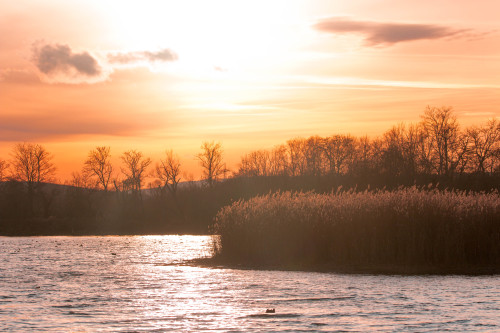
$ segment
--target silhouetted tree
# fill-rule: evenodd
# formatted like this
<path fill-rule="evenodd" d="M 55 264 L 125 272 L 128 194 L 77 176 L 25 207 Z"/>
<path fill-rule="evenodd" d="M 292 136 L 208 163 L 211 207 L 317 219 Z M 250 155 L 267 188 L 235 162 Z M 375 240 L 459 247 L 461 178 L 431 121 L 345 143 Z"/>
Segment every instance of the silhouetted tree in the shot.
<path fill-rule="evenodd" d="M 9 168 L 9 163 L 7 161 L 0 159 L 0 182 L 4 181 L 6 178 L 7 169 Z"/>
<path fill-rule="evenodd" d="M 93 195 L 97 186 L 96 180 L 91 177 L 89 173 L 85 172 L 72 172 L 71 179 L 67 184 L 71 186 L 66 188 L 66 203 L 65 208 L 67 216 L 77 218 L 95 216 L 95 203 L 93 199 Z"/>
<path fill-rule="evenodd" d="M 329 167 L 329 171 L 332 173 L 339 174 L 347 172 L 349 166 L 353 161 L 355 153 L 355 138 L 349 135 L 334 135 L 323 139 L 322 148 L 325 156 L 328 162 Z M 363 152 L 364 158 L 368 158 L 368 149 Z M 365 143 L 369 143 L 366 140 Z M 367 146 L 363 148 L 368 148 Z"/>
<path fill-rule="evenodd" d="M 422 144 L 420 126 L 411 124 L 408 126 L 402 123 L 392 127 L 389 131 L 385 132 L 382 138 L 382 166 L 386 173 L 396 175 L 403 176 L 407 179 L 410 180 L 414 179 L 415 175 L 420 172 L 421 150 L 420 144 Z"/>
<path fill-rule="evenodd" d="M 124 166 L 125 167 L 121 169 L 126 177 L 125 181 L 129 183 L 130 186 L 133 191 L 141 196 L 142 183 L 146 174 L 146 170 L 151 163 L 152 162 L 150 158 L 144 158 L 142 152 L 134 150 L 130 150 L 123 153 L 121 157 Z"/>
<path fill-rule="evenodd" d="M 349 171 L 356 176 L 360 176 L 367 177 L 375 167 L 373 158 L 374 150 L 372 142 L 368 136 L 364 136 L 354 141 L 355 145 L 353 163 Z M 333 164 L 331 167 L 335 166 Z"/>
<path fill-rule="evenodd" d="M 442 107 L 440 108 L 427 106 L 422 117 L 422 125 L 431 140 L 434 163 L 434 167 L 439 175 L 448 175 L 454 171 L 453 167 L 458 165 L 458 159 L 462 156 L 459 152 L 457 156 L 457 150 L 459 143 L 459 128 L 458 123 L 451 107 Z"/>
<path fill-rule="evenodd" d="M 322 139 L 318 136 L 311 136 L 305 141 L 304 150 L 304 155 L 306 164 L 306 168 L 305 173 L 309 175 L 318 176 L 322 174 L 323 168 L 323 160 Z"/>
<path fill-rule="evenodd" d="M 255 156 L 254 152 L 252 152 L 242 156 L 239 164 L 238 169 L 237 175 L 239 176 L 250 177 L 260 176 L 261 174 L 259 172 L 258 167 L 255 162 L 255 160 L 251 157 Z"/>
<path fill-rule="evenodd" d="M 160 159 L 160 163 L 156 164 L 155 170 L 155 174 L 157 178 L 161 181 L 163 189 L 168 189 L 170 193 L 174 196 L 176 195 L 178 183 L 180 182 L 180 168 L 181 164 L 179 160 L 178 156 L 174 155 L 173 150 L 167 150 L 165 153 L 165 159 Z"/>
<path fill-rule="evenodd" d="M 252 153 L 252 158 L 258 171 L 258 174 L 263 176 L 267 176 L 269 175 L 270 167 L 270 159 L 269 152 L 266 150 L 259 150 Z"/>
<path fill-rule="evenodd" d="M 243 156 L 241 160 L 239 168 L 238 175 L 246 176 L 250 177 L 255 176 L 268 176 L 270 173 L 270 153 L 266 150 L 259 150 L 257 151 L 253 151 Z"/>
<path fill-rule="evenodd" d="M 241 156 L 240 162 L 238 166 L 237 176 L 241 176 L 248 177 L 257 176 L 256 170 L 254 168 L 250 160 L 249 155 L 250 154 L 248 154 Z"/>
<path fill-rule="evenodd" d="M 471 158 L 471 143 L 472 139 L 467 133 L 459 132 L 457 138 L 457 142 L 455 148 L 452 152 L 451 161 L 450 163 L 452 172 L 457 172 L 462 175 L 467 169 L 472 161 Z"/>
<path fill-rule="evenodd" d="M 285 145 L 278 145 L 273 148 L 270 154 L 270 171 L 272 175 L 279 176 L 286 175 L 288 172 L 288 159 L 287 150 Z"/>
<path fill-rule="evenodd" d="M 92 177 L 96 178 L 96 183 L 106 192 L 107 192 L 113 169 L 111 161 L 110 147 L 100 146 L 89 152 L 88 157 L 84 164 L 84 172 L 88 173 Z"/>
<path fill-rule="evenodd" d="M 201 145 L 202 152 L 196 156 L 199 162 L 203 169 L 203 173 L 204 177 L 207 181 L 209 186 L 212 186 L 214 183 L 216 181 L 227 172 L 226 166 L 223 162 L 223 152 L 222 147 L 220 143 L 210 142 L 203 142 L 202 147 Z"/>
<path fill-rule="evenodd" d="M 425 174 L 430 174 L 434 171 L 433 158 L 433 141 L 425 127 L 422 122 L 416 126 L 417 138 L 417 163 L 419 172 Z"/>
<path fill-rule="evenodd" d="M 382 160 L 383 172 L 397 176 L 401 176 L 404 172 L 405 168 L 404 166 L 405 162 L 404 149 L 405 142 L 404 141 L 404 133 L 405 129 L 403 124 L 397 125 L 399 126 L 394 126 L 389 130 L 383 134 L 382 139 Z"/>
<path fill-rule="evenodd" d="M 475 167 L 475 171 L 483 173 L 487 170 L 493 173 L 495 162 L 495 154 L 500 148 L 500 122 L 496 119 L 491 119 L 483 126 L 474 126 L 468 129 L 467 133 L 471 140 L 471 152 Z"/>
<path fill-rule="evenodd" d="M 72 172 L 70 182 L 69 180 L 68 185 L 84 189 L 92 189 L 96 187 L 97 186 L 96 181 L 92 179 L 90 174 L 86 172 L 81 172 L 81 173 L 77 171 L 78 172 Z"/>
<path fill-rule="evenodd" d="M 35 194 L 37 194 L 42 184 L 46 182 L 52 181 L 55 174 L 56 169 L 52 161 L 53 156 L 41 145 L 32 143 L 19 143 L 14 146 L 12 154 L 12 160 L 11 165 L 13 178 L 18 181 L 24 182 L 27 186 L 28 198 L 29 201 L 28 206 L 32 214 L 33 212 L 33 202 Z"/>
<path fill-rule="evenodd" d="M 289 158 L 289 171 L 291 176 L 305 175 L 306 166 L 305 147 L 306 143 L 304 138 L 295 138 L 287 141 L 287 145 Z"/>

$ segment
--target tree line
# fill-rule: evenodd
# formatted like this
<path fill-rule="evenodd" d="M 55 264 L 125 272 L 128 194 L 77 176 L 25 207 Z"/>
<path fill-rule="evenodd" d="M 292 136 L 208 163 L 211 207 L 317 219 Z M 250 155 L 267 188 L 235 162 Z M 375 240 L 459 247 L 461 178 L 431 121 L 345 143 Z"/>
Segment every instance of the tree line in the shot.
<path fill-rule="evenodd" d="M 120 165 L 113 165 L 111 147 L 99 146 L 89 151 L 81 169 L 72 173 L 71 179 L 60 185 L 54 184 L 56 171 L 52 155 L 42 145 L 35 143 L 18 143 L 13 148 L 9 159 L 0 159 L 0 234 L 29 234 L 60 233 L 69 234 L 190 232 L 207 233 L 213 218 L 220 208 L 236 200 L 279 190 L 328 192 L 340 186 L 347 188 L 388 187 L 441 182 L 447 186 L 478 190 L 498 189 L 500 174 L 500 123 L 494 118 L 483 124 L 461 129 L 452 109 L 448 107 L 427 107 L 418 124 L 399 124 L 386 131 L 381 137 L 373 138 L 337 134 L 327 137 L 294 138 L 269 150 L 257 150 L 244 155 L 236 169 L 231 171 L 225 166 L 222 143 L 203 142 L 196 157 L 203 172 L 202 181 L 181 183 L 182 166 L 179 156 L 169 149 L 155 164 L 139 150 L 128 150 L 120 155 Z M 146 178 L 155 180 L 146 185 Z"/>
<path fill-rule="evenodd" d="M 153 166 L 151 159 L 138 150 L 128 150 L 120 155 L 120 166 L 112 165 L 111 147 L 99 146 L 89 151 L 81 169 L 72 173 L 71 179 L 62 184 L 55 184 L 56 167 L 53 161 L 53 155 L 41 144 L 24 142 L 14 145 L 9 160 L 0 159 L 0 234 L 43 234 L 49 230 L 58 230 L 57 233 L 154 233 L 170 230 L 185 232 L 207 232 L 206 210 L 199 206 L 200 198 L 193 199 L 206 194 L 228 171 L 223 160 L 223 151 L 221 143 L 211 142 L 204 142 L 201 147 L 201 152 L 196 156 L 203 170 L 203 185 L 187 184 L 182 194 L 178 195 L 178 186 L 181 181 L 181 165 L 179 157 L 171 150 L 167 150 L 162 158 Z M 147 189 L 144 188 L 146 178 L 155 178 L 154 182 L 150 183 Z M 211 212 L 217 209 L 210 201 Z M 195 208 L 197 200 L 199 209 Z"/>
<path fill-rule="evenodd" d="M 451 177 L 468 173 L 491 174 L 500 172 L 500 122 L 496 119 L 488 120 L 485 124 L 470 126 L 462 131 L 451 107 L 432 107 L 428 106 L 419 123 L 406 125 L 402 123 L 394 126 L 378 138 L 358 137 L 337 134 L 327 137 L 312 136 L 308 138 L 294 138 L 269 150 L 256 150 L 243 156 L 236 174 L 240 176 L 271 176 L 286 175 L 290 176 L 319 175 L 347 175 L 378 174 L 383 173 L 412 179 L 418 175 L 435 175 Z"/>

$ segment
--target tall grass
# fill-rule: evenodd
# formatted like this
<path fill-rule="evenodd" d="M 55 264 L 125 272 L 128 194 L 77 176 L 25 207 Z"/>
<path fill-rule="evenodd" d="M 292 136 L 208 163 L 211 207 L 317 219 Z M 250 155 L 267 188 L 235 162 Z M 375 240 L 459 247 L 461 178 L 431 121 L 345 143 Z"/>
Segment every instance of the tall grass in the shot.
<path fill-rule="evenodd" d="M 229 262 L 250 265 L 292 267 L 332 267 L 391 265 L 398 267 L 472 267 L 485 266 L 500 269 L 500 201 L 498 192 L 482 193 L 468 193 L 464 191 L 443 191 L 411 187 L 388 191 L 384 190 L 359 192 L 338 190 L 330 194 L 300 193 L 285 192 L 258 196 L 246 201 L 238 201 L 220 210 L 216 217 L 214 231 L 218 236 L 214 249 L 214 257 Z"/>

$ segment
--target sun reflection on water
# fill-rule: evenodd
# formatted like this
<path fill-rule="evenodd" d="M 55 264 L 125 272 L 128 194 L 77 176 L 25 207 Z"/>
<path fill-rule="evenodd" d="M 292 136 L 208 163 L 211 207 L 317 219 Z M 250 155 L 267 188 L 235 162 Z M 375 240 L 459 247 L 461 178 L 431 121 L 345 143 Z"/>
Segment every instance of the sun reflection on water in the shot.
<path fill-rule="evenodd" d="M 391 276 L 347 275 L 301 272 L 242 270 L 188 266 L 183 261 L 206 255 L 211 248 L 211 238 L 203 236 L 142 236 L 138 237 L 73 237 L 0 238 L 0 257 L 3 264 L 0 268 L 0 331 L 77 331 L 90 332 L 143 331 L 274 331 L 279 330 L 300 331 L 401 331 L 416 332 L 438 330 L 465 331 L 500 331 L 497 315 L 500 310 L 500 290 L 497 276 L 477 277 L 449 276 Z M 265 314 L 266 308 L 276 308 L 276 313 Z"/>

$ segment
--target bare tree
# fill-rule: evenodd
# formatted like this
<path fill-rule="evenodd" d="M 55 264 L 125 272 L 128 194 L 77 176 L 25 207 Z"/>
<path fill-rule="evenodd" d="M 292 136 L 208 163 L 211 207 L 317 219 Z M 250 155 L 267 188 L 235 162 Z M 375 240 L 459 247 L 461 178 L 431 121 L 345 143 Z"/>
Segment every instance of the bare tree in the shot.
<path fill-rule="evenodd" d="M 405 173 L 413 178 L 420 170 L 419 169 L 420 135 L 419 124 L 411 124 L 407 127 L 405 126 L 403 133 L 403 153 Z"/>
<path fill-rule="evenodd" d="M 174 197 L 176 194 L 178 184 L 181 180 L 180 173 L 180 168 L 181 164 L 177 155 L 174 155 L 173 150 L 167 150 L 165 153 L 165 159 L 160 159 L 160 163 L 156 164 L 155 171 L 156 176 L 162 183 L 163 188 L 167 188 Z"/>
<path fill-rule="evenodd" d="M 252 152 L 241 157 L 241 161 L 240 161 L 237 174 L 238 176 L 251 177 L 258 176 L 259 172 L 252 158 Z"/>
<path fill-rule="evenodd" d="M 68 185 L 83 189 L 93 189 L 98 186 L 97 185 L 96 181 L 92 179 L 91 175 L 85 171 L 81 172 L 75 171 L 77 172 L 72 172 L 71 176 L 71 180 L 67 183 Z"/>
<path fill-rule="evenodd" d="M 381 164 L 385 172 L 394 175 L 403 175 L 410 178 L 415 176 L 418 171 L 419 163 L 419 155 L 420 151 L 419 147 L 420 141 L 418 125 L 407 125 L 400 123 L 384 133 L 382 139 Z"/>
<path fill-rule="evenodd" d="M 350 168 L 349 172 L 356 175 L 361 176 L 365 176 L 369 173 L 371 161 L 371 153 L 372 147 L 371 142 L 368 136 L 363 136 L 355 140 L 355 147 L 354 154 L 353 163 Z M 330 168 L 333 166 L 331 164 Z"/>
<path fill-rule="evenodd" d="M 0 182 L 4 181 L 4 180 L 6 177 L 6 172 L 9 167 L 9 163 L 7 161 L 0 159 Z"/>
<path fill-rule="evenodd" d="M 84 172 L 88 173 L 92 177 L 96 177 L 96 183 L 103 188 L 105 192 L 107 192 L 113 169 L 111 161 L 110 147 L 100 146 L 89 152 L 87 159 L 84 164 Z"/>
<path fill-rule="evenodd" d="M 146 174 L 146 169 L 152 162 L 150 158 L 144 158 L 142 152 L 134 150 L 130 150 L 123 153 L 121 157 L 123 163 L 125 167 L 121 169 L 126 177 L 125 182 L 128 182 L 132 190 L 140 194 L 142 183 Z"/>
<path fill-rule="evenodd" d="M 381 159 L 381 165 L 385 173 L 391 174 L 395 176 L 401 176 L 404 172 L 404 165 L 405 161 L 404 156 L 404 133 L 405 129 L 403 123 L 393 127 L 389 130 L 384 133 L 381 139 L 382 144 Z"/>
<path fill-rule="evenodd" d="M 464 173 L 472 161 L 471 156 L 471 144 L 472 138 L 465 132 L 459 132 L 457 136 L 457 140 L 451 155 L 450 164 L 450 170 L 453 172 L 457 172 L 461 174 Z"/>
<path fill-rule="evenodd" d="M 425 127 L 423 123 L 419 123 L 416 127 L 417 151 L 417 164 L 419 172 L 426 174 L 431 174 L 434 168 L 433 163 L 433 141 Z"/>
<path fill-rule="evenodd" d="M 302 138 L 294 138 L 286 142 L 287 144 L 289 159 L 289 168 L 291 176 L 304 175 L 306 168 L 306 158 L 305 153 L 306 139 Z"/>
<path fill-rule="evenodd" d="M 278 145 L 273 148 L 270 155 L 270 171 L 272 175 L 286 175 L 288 171 L 288 157 L 287 150 L 285 145 Z"/>
<path fill-rule="evenodd" d="M 248 177 L 257 176 L 268 176 L 270 173 L 270 155 L 269 151 L 265 150 L 257 150 L 245 155 L 241 157 L 241 161 L 239 167 L 238 175 L 243 176 L 250 176 Z"/>
<path fill-rule="evenodd" d="M 334 135 L 323 140 L 322 148 L 327 160 L 328 160 L 330 172 L 337 174 L 345 173 L 346 172 L 354 157 L 355 153 L 355 139 L 349 135 Z"/>
<path fill-rule="evenodd" d="M 260 150 L 253 152 L 252 158 L 254 161 L 260 176 L 261 175 L 263 176 L 267 176 L 269 175 L 270 163 L 270 156 L 269 151 L 265 150 Z"/>
<path fill-rule="evenodd" d="M 246 155 L 242 156 L 238 167 L 237 176 L 241 176 L 246 177 L 254 176 L 255 170 L 254 170 L 248 155 L 247 153 Z"/>
<path fill-rule="evenodd" d="M 483 127 L 474 126 L 468 129 L 467 132 L 472 141 L 471 148 L 472 157 L 475 164 L 475 171 L 484 173 L 488 168 L 491 172 L 493 169 L 493 160 L 496 152 L 500 147 L 500 122 L 496 119 L 491 119 Z"/>
<path fill-rule="evenodd" d="M 449 174 L 453 172 L 453 166 L 459 165 L 457 159 L 461 156 L 455 156 L 455 162 L 453 154 L 457 153 L 457 148 L 459 144 L 459 128 L 458 123 L 451 107 L 442 107 L 440 108 L 427 106 L 422 117 L 422 125 L 432 141 L 432 148 L 434 160 L 434 166 L 438 174 Z"/>
<path fill-rule="evenodd" d="M 212 186 L 214 183 L 216 181 L 227 172 L 226 166 L 223 162 L 223 152 L 222 147 L 220 143 L 210 142 L 203 142 L 202 147 L 201 145 L 202 152 L 196 156 L 199 162 L 203 169 L 204 176 L 207 181 L 209 186 Z"/>
<path fill-rule="evenodd" d="M 47 182 L 52 180 L 56 169 L 52 161 L 53 156 L 42 146 L 38 144 L 28 143 L 20 143 L 15 145 L 12 155 L 13 159 L 11 165 L 13 169 L 13 175 L 16 180 L 23 181 L 29 184 L 35 184 L 37 185 L 42 182 Z"/>
<path fill-rule="evenodd" d="M 31 213 L 33 213 L 34 196 L 39 190 L 43 183 L 53 181 L 56 169 L 52 161 L 53 157 L 42 145 L 31 143 L 20 143 L 15 145 L 12 154 L 12 160 L 11 165 L 13 178 L 26 184 L 28 192 L 29 208 Z M 45 207 L 48 212 L 48 205 Z"/>
<path fill-rule="evenodd" d="M 318 136 L 310 136 L 305 142 L 304 148 L 304 153 L 306 165 L 306 174 L 317 176 L 321 174 L 323 170 L 323 161 L 324 163 L 322 144 L 323 139 Z"/>

